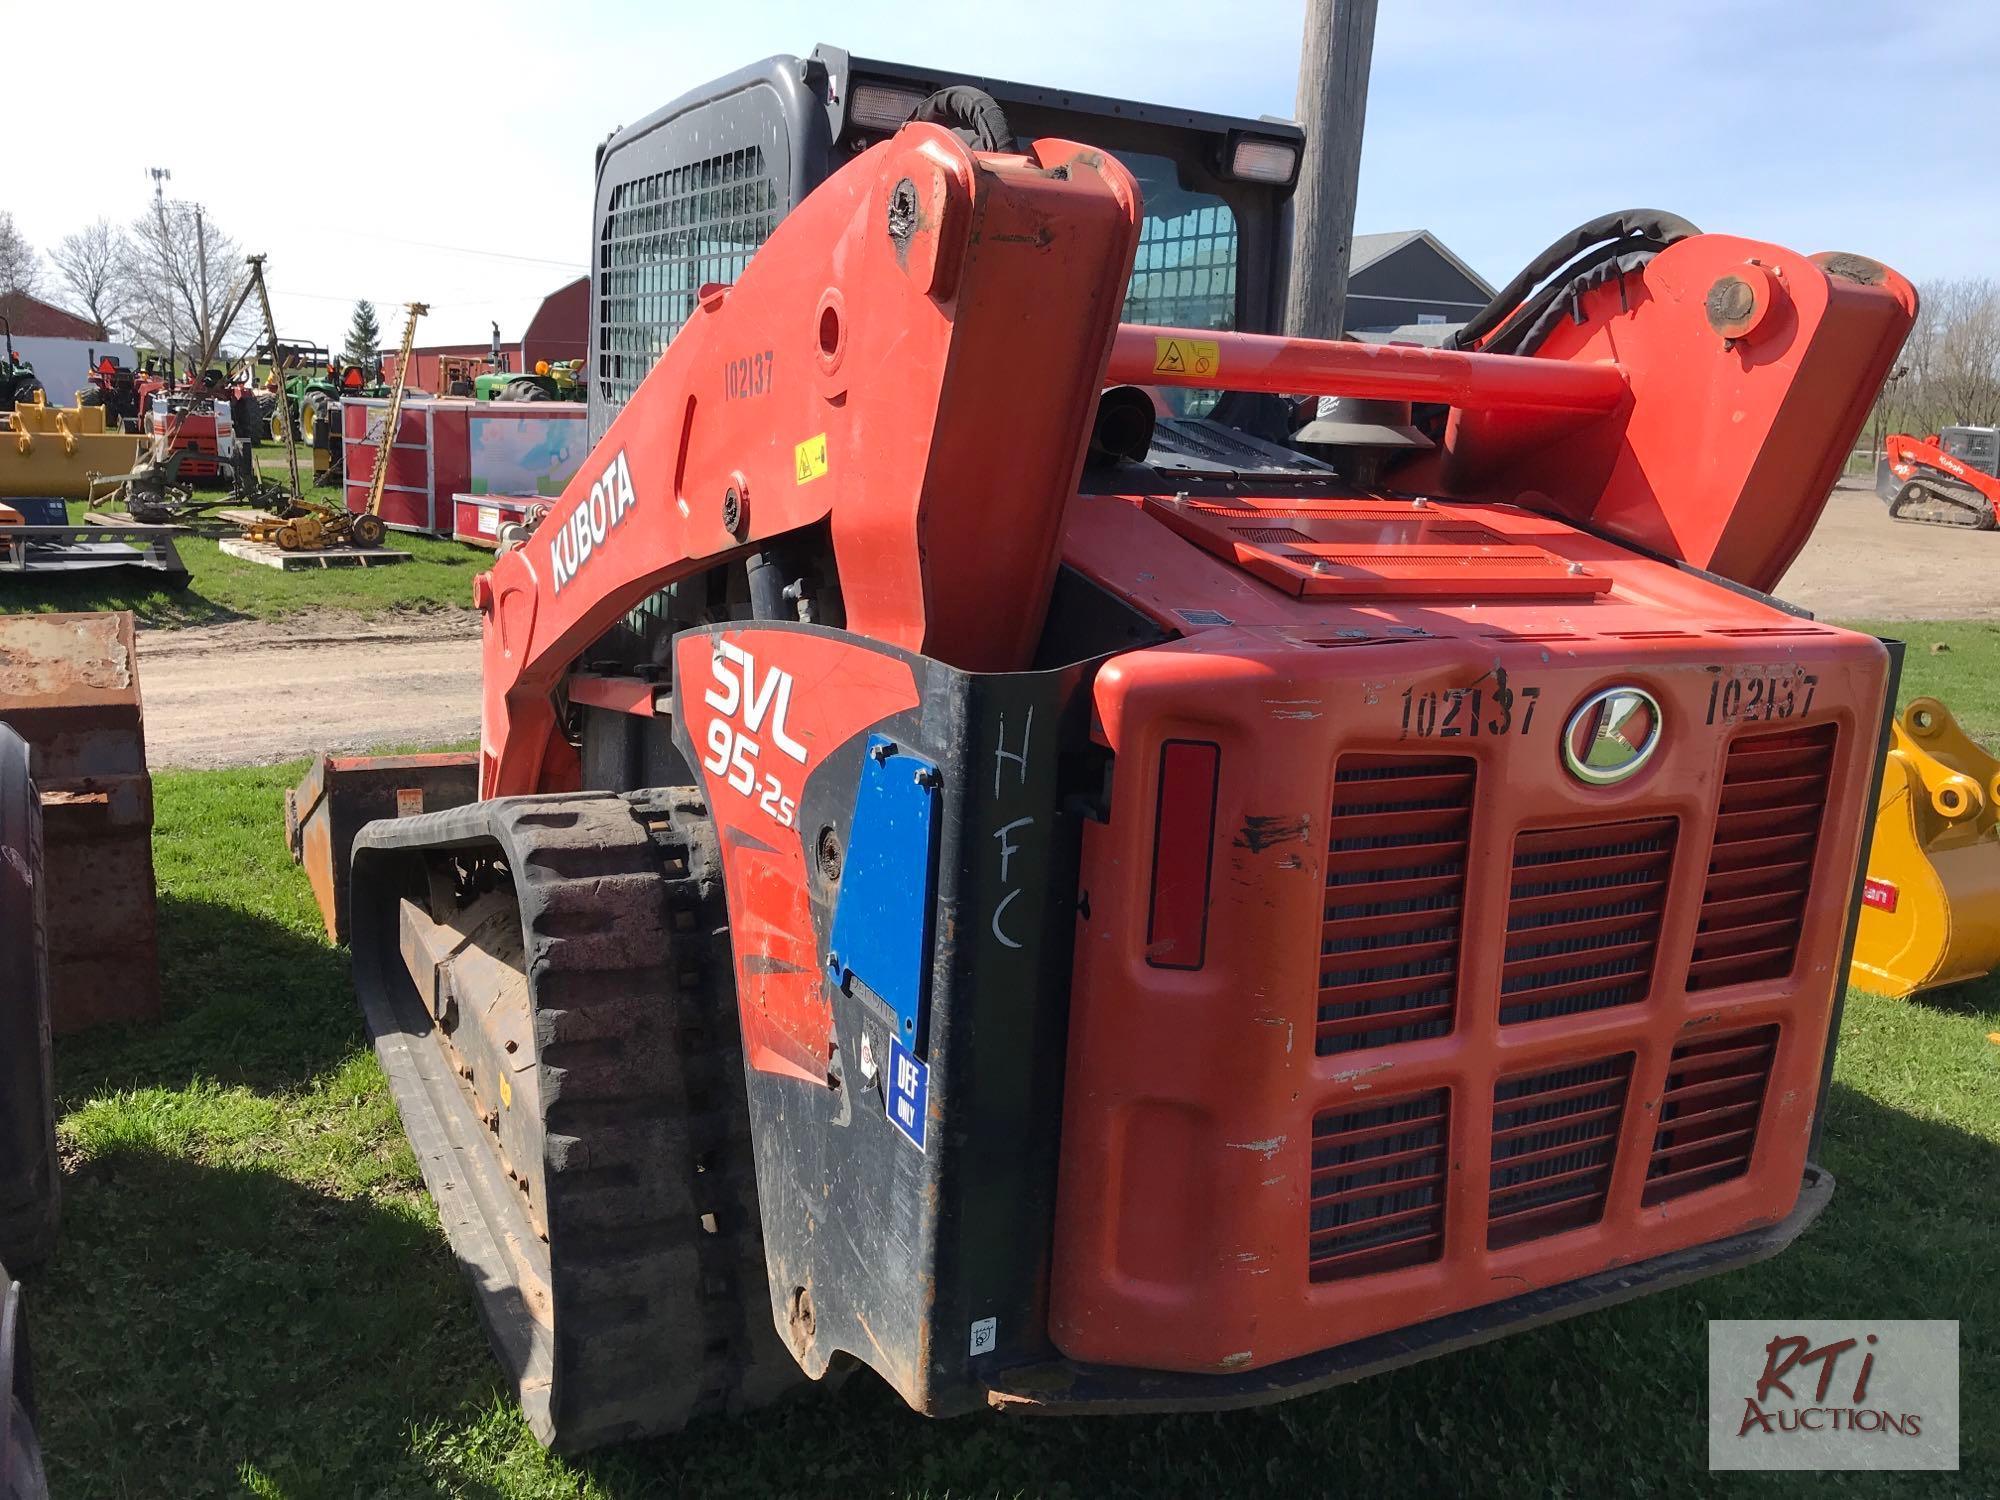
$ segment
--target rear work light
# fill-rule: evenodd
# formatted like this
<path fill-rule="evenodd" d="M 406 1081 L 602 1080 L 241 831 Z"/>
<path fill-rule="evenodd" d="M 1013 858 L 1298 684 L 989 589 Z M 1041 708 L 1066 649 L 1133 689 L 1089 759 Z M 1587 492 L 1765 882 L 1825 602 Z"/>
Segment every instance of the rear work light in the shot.
<path fill-rule="evenodd" d="M 1219 746 L 1210 742 L 1171 740 L 1162 745 L 1150 901 L 1146 941 L 1146 962 L 1154 968 L 1198 970 L 1205 960 L 1205 929 L 1210 890 L 1210 870 L 1219 770 Z"/>
<path fill-rule="evenodd" d="M 1299 159 L 1299 148 L 1295 143 L 1254 136 L 1241 136 L 1233 142 L 1229 158 L 1230 176 L 1241 179 L 1283 185 L 1293 182 Z"/>
<path fill-rule="evenodd" d="M 855 85 L 851 91 L 847 113 L 848 122 L 855 128 L 871 132 L 892 133 L 908 121 L 930 92 L 921 88 L 870 82 Z"/>

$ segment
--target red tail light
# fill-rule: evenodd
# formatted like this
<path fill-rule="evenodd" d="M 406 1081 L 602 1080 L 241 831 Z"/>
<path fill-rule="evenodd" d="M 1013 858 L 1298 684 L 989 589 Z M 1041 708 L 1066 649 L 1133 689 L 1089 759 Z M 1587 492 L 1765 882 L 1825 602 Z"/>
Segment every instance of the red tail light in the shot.
<path fill-rule="evenodd" d="M 1146 953 L 1148 965 L 1159 968 L 1195 970 L 1204 963 L 1211 860 L 1219 766 L 1219 747 L 1209 742 L 1170 740 L 1162 746 Z"/>

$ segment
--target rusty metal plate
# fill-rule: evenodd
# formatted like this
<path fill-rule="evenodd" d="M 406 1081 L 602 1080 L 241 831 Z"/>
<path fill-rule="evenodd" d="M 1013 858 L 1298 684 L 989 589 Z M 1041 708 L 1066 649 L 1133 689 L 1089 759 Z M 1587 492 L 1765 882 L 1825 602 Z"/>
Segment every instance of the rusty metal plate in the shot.
<path fill-rule="evenodd" d="M 106 1021 L 154 1020 L 162 1010 L 157 957 L 157 903 L 151 844 L 154 799 L 147 772 L 133 620 L 129 613 L 14 615 L 0 620 L 0 718 L 28 741 L 44 826 L 43 866 L 53 1029 L 63 1035 Z"/>
<path fill-rule="evenodd" d="M 125 701 L 137 705 L 132 615 L 119 613 L 17 615 L 0 620 L 0 701 L 40 702 Z"/>
<path fill-rule="evenodd" d="M 143 774 L 146 770 L 141 705 L 132 615 L 119 613 L 19 615 L 0 618 L 0 716 L 32 745 L 33 775 L 45 792 L 56 781 L 79 777 Z"/>
<path fill-rule="evenodd" d="M 346 942 L 349 870 L 355 834 L 368 822 L 467 805 L 478 797 L 477 755 L 465 754 L 323 757 L 286 796 L 286 839 L 292 855 L 307 873 L 330 940 Z"/>

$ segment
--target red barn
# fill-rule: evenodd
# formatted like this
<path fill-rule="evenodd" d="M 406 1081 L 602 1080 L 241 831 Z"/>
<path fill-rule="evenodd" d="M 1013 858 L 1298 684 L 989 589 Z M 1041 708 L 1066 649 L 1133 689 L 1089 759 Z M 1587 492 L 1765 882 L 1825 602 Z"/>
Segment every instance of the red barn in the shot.
<path fill-rule="evenodd" d="M 510 371 L 530 370 L 538 361 L 556 362 L 585 358 L 588 338 L 589 278 L 581 277 L 546 296 L 518 341 L 500 343 Z M 437 394 L 440 356 L 484 358 L 490 351 L 490 342 L 418 346 L 412 349 L 412 385 Z M 396 360 L 394 353 L 384 358 L 385 379 L 393 379 Z"/>
<path fill-rule="evenodd" d="M 21 338 L 38 337 L 104 341 L 109 337 L 105 329 L 87 318 L 70 312 L 22 292 L 0 294 L 0 318 L 6 319 L 14 336 Z M 582 341 L 587 336 L 579 333 L 579 358 Z"/>

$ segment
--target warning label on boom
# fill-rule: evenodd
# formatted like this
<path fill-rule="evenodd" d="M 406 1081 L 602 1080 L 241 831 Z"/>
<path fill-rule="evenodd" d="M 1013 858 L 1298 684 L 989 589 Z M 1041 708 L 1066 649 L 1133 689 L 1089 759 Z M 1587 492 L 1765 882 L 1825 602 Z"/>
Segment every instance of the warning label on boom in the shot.
<path fill-rule="evenodd" d="M 1219 372 L 1220 362 L 1218 341 L 1175 337 L 1156 337 L 1156 353 L 1154 372 L 1160 374 L 1212 377 Z"/>
<path fill-rule="evenodd" d="M 822 433 L 795 445 L 795 467 L 796 483 L 803 484 L 823 476 L 828 472 L 829 466 L 827 435 Z"/>

